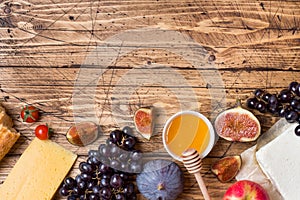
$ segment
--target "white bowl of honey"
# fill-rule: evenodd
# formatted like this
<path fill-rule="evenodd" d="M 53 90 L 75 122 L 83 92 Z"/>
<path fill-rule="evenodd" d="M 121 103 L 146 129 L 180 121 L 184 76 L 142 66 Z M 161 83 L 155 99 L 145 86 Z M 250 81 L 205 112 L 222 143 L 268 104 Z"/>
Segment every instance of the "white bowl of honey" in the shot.
<path fill-rule="evenodd" d="M 182 161 L 181 155 L 185 150 L 189 148 L 193 148 L 197 150 L 201 157 L 204 158 L 211 150 L 216 142 L 217 138 L 215 134 L 214 129 L 211 123 L 205 116 L 198 112 L 194 111 L 182 111 L 175 114 L 168 119 L 164 127 L 163 132 L 163 144 L 168 153 L 176 160 Z"/>

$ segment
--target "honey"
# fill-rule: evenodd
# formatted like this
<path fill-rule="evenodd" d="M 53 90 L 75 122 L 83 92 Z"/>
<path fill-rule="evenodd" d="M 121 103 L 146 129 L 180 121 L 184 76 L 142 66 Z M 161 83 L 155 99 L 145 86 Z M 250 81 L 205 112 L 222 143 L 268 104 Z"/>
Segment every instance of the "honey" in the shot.
<path fill-rule="evenodd" d="M 179 157 L 181 156 L 182 152 L 189 148 L 193 148 L 197 150 L 200 155 L 206 150 L 208 146 L 210 141 L 210 137 L 209 128 L 205 121 L 199 117 L 195 115 L 191 114 L 182 114 L 175 117 L 169 124 L 166 130 L 164 138 L 166 144 L 169 150 L 174 154 Z"/>

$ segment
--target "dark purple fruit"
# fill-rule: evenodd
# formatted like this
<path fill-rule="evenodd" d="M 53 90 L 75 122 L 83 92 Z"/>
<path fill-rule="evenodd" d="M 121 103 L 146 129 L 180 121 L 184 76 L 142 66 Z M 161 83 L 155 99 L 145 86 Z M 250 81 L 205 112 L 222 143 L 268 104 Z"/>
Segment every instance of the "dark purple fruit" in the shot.
<path fill-rule="evenodd" d="M 254 97 L 255 98 L 250 98 L 247 100 L 247 104 L 248 108 L 255 109 L 257 107 L 258 99 Z"/>
<path fill-rule="evenodd" d="M 110 185 L 114 188 L 116 188 L 116 189 L 121 187 L 123 185 L 123 181 L 119 174 L 115 174 L 111 177 L 110 181 Z"/>
<path fill-rule="evenodd" d="M 103 187 L 100 191 L 101 198 L 102 197 L 105 199 L 110 199 L 112 195 L 112 192 L 110 188 L 108 187 Z"/>
<path fill-rule="evenodd" d="M 300 97 L 300 84 L 298 84 L 295 90 L 295 94 Z"/>
<path fill-rule="evenodd" d="M 297 120 L 299 116 L 297 112 L 293 110 L 288 111 L 285 115 L 285 119 L 290 123 L 293 123 L 297 121 L 295 120 Z"/>
<path fill-rule="evenodd" d="M 281 91 L 279 95 L 279 98 L 280 102 L 285 103 L 289 102 L 291 100 L 293 96 L 291 92 L 287 89 L 285 89 Z"/>
<path fill-rule="evenodd" d="M 183 191 L 183 174 L 178 165 L 172 161 L 159 159 L 160 160 L 152 160 L 146 163 L 142 172 L 142 173 L 138 174 L 136 180 L 137 186 L 142 195 L 148 199 L 162 199 L 175 200 L 179 194 Z M 131 194 L 130 199 L 134 199 Z"/>
<path fill-rule="evenodd" d="M 126 138 L 123 143 L 123 146 L 127 149 L 132 149 L 136 143 L 136 141 L 135 137 L 133 137 L 129 136 L 131 137 Z"/>
<path fill-rule="evenodd" d="M 254 92 L 254 94 L 256 97 L 261 98 L 264 93 L 265 92 L 261 89 L 256 89 Z"/>
<path fill-rule="evenodd" d="M 266 112 L 267 106 L 266 108 L 266 104 L 262 101 L 259 101 L 256 106 L 256 109 L 260 112 L 262 113 Z"/>
<path fill-rule="evenodd" d="M 300 110 L 300 101 L 297 99 L 292 99 L 290 102 L 291 107 L 295 110 L 299 112 Z"/>
<path fill-rule="evenodd" d="M 273 96 L 269 93 L 267 93 L 262 96 L 262 100 L 265 100 L 263 101 L 268 102 L 270 97 Z"/>
<path fill-rule="evenodd" d="M 295 129 L 295 134 L 298 136 L 300 136 L 300 125 L 298 125 Z"/>
<path fill-rule="evenodd" d="M 292 82 L 289 84 L 288 90 L 292 92 L 295 92 L 298 84 L 298 82 L 294 82 L 296 81 Z"/>
<path fill-rule="evenodd" d="M 115 144 L 120 144 L 122 141 L 123 136 L 123 132 L 120 130 L 113 130 L 110 134 L 111 141 Z"/>
<path fill-rule="evenodd" d="M 273 95 L 270 96 L 268 102 L 268 104 L 272 106 L 273 105 L 278 105 L 279 102 L 277 96 L 273 94 Z"/>
<path fill-rule="evenodd" d="M 287 106 L 279 108 L 278 113 L 279 116 L 281 117 L 285 117 L 285 114 L 291 110 L 289 106 Z"/>

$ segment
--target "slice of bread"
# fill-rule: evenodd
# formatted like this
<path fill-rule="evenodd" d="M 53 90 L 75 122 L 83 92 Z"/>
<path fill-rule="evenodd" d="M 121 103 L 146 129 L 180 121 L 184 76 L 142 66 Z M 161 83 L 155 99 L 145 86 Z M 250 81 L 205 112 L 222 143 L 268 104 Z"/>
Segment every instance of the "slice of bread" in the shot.
<path fill-rule="evenodd" d="M 11 118 L 7 115 L 4 108 L 0 106 L 0 162 L 2 159 L 9 151 L 18 139 L 20 136 L 20 135 L 16 130 L 12 128 L 13 124 L 13 122 Z"/>

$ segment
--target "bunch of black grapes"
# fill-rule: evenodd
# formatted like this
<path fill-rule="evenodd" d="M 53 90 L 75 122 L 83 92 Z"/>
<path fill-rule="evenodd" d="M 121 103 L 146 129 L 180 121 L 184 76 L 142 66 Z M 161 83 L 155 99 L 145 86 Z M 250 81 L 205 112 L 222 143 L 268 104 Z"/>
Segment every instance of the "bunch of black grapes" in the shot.
<path fill-rule="evenodd" d="M 289 123 L 293 123 L 297 122 L 299 125 L 295 129 L 295 135 L 300 136 L 300 83 L 296 82 L 291 82 L 287 88 L 280 91 L 279 94 L 271 94 L 261 89 L 256 89 L 254 92 L 254 97 L 247 99 L 247 106 L 250 108 L 255 109 L 262 113 L 268 112 L 275 116 L 284 117 Z"/>
<path fill-rule="evenodd" d="M 105 144 L 100 144 L 98 150 L 90 150 L 88 154 L 88 158 L 86 161 L 79 164 L 79 169 L 81 173 L 74 178 L 70 177 L 65 178 L 64 182 L 60 188 L 59 192 L 62 196 L 66 196 L 68 200 L 133 200 L 137 199 L 135 186 L 132 181 L 132 175 L 141 172 L 142 168 L 142 153 L 134 148 L 136 143 L 136 138 L 131 134 L 132 130 L 128 127 L 126 127 L 122 130 L 115 130 L 110 133 L 110 135 Z"/>

